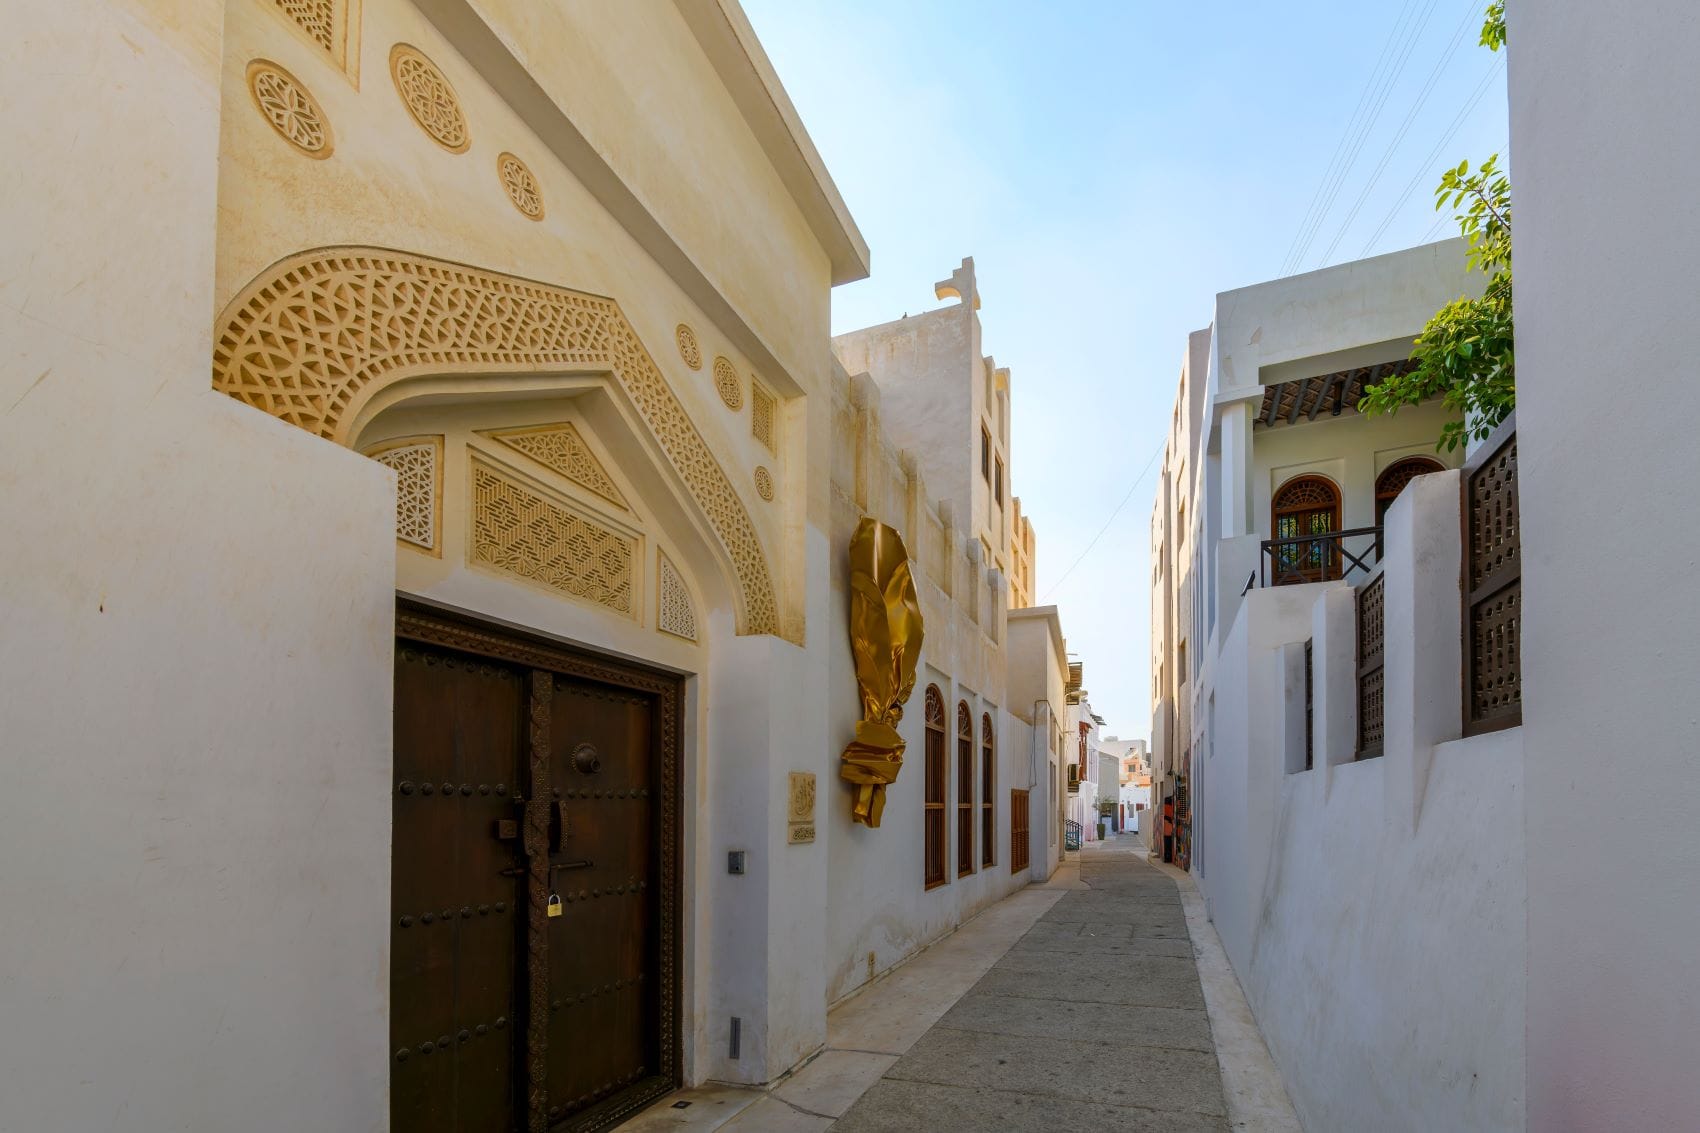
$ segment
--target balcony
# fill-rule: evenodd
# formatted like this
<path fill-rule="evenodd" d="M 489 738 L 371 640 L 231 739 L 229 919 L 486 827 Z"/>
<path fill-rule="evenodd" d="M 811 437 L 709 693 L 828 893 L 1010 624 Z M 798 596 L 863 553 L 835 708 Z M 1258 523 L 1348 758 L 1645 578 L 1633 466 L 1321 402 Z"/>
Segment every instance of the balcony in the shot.
<path fill-rule="evenodd" d="M 1344 579 L 1363 579 L 1376 568 L 1381 556 L 1382 527 L 1374 526 L 1261 541 L 1259 570 L 1247 580 L 1246 591 L 1256 582 L 1260 587 L 1303 584 Z"/>

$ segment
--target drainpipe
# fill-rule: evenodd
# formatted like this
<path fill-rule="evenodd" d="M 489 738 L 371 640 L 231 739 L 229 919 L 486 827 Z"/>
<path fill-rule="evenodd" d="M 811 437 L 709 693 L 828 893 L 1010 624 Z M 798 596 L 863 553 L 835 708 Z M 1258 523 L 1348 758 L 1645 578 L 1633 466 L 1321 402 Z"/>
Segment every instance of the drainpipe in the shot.
<path fill-rule="evenodd" d="M 1045 750 L 1048 755 L 1049 741 L 1050 710 L 1048 700 L 1041 698 L 1035 700 L 1032 713 L 1035 724 L 1035 736 L 1037 740 L 1038 726 L 1041 710 L 1044 709 L 1046 730 L 1045 735 Z M 1038 760 L 1039 751 L 1035 748 L 1030 757 L 1030 774 L 1028 791 L 1035 789 L 1040 781 L 1038 769 L 1040 763 L 1048 763 L 1048 760 Z"/>

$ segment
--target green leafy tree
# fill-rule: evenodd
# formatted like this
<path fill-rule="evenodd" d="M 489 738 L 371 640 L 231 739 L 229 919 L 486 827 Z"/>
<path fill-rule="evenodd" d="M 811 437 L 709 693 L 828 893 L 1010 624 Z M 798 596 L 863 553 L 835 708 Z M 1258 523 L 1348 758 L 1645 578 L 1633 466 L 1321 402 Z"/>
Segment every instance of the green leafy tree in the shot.
<path fill-rule="evenodd" d="M 1490 276 L 1480 298 L 1461 298 L 1445 306 L 1428 321 L 1411 351 L 1418 365 L 1410 373 L 1385 380 L 1367 391 L 1358 408 L 1367 415 L 1389 414 L 1437 396 L 1461 417 L 1444 426 L 1436 448 L 1453 449 L 1469 440 L 1485 439 L 1515 406 L 1514 340 L 1512 310 L 1511 215 L 1510 184 L 1495 154 L 1472 172 L 1468 160 L 1445 172 L 1436 191 L 1436 209 L 1451 207 L 1467 240 L 1469 268 Z M 1506 43 L 1503 1 L 1497 0 L 1488 9 L 1480 42 L 1496 52 Z"/>

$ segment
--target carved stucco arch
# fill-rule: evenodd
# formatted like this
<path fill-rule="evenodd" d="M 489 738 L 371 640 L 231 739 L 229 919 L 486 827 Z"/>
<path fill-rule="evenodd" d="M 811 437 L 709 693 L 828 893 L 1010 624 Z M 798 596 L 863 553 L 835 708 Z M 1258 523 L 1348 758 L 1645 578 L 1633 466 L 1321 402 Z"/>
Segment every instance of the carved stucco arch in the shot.
<path fill-rule="evenodd" d="M 738 633 L 779 634 L 780 624 L 772 574 L 748 509 L 614 300 L 411 253 L 373 247 L 348 246 L 315 249 L 283 259 L 263 272 L 238 293 L 219 318 L 213 361 L 214 388 L 326 439 L 347 445 L 360 408 L 379 391 L 410 378 L 467 373 L 515 374 L 565 369 L 607 371 L 622 388 L 724 546 L 738 581 Z"/>

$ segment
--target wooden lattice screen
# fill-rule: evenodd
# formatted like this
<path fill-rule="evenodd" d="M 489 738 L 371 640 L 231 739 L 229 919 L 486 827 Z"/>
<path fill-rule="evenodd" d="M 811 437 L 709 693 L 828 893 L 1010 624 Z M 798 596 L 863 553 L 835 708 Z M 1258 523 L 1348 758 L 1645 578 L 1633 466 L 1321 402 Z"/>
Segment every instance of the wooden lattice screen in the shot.
<path fill-rule="evenodd" d="M 1358 728 L 1357 759 L 1365 759 L 1382 755 L 1384 739 L 1384 618 L 1385 574 L 1380 573 L 1357 591 L 1357 650 Z"/>
<path fill-rule="evenodd" d="M 1464 731 L 1467 736 L 1521 724 L 1520 638 L 1521 572 L 1515 421 L 1507 420 L 1466 465 L 1464 510 L 1466 517 L 1465 573 L 1466 599 L 1463 614 L 1464 660 Z"/>

